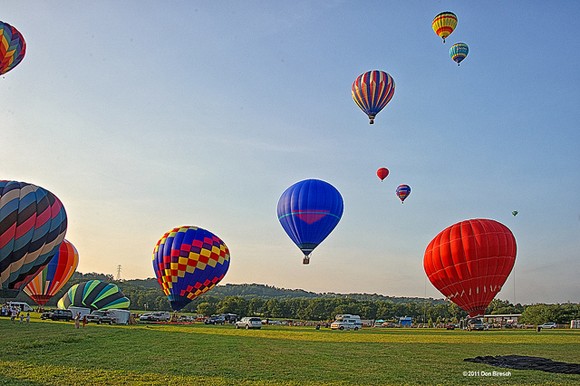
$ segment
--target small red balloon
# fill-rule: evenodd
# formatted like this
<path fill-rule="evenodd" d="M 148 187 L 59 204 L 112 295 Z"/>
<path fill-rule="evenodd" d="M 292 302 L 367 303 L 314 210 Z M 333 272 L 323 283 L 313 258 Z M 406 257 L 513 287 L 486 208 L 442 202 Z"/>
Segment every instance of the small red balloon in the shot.
<path fill-rule="evenodd" d="M 388 175 L 389 174 L 389 170 L 387 168 L 381 167 L 383 168 L 379 168 L 376 173 L 379 178 L 381 181 L 385 179 Z"/>

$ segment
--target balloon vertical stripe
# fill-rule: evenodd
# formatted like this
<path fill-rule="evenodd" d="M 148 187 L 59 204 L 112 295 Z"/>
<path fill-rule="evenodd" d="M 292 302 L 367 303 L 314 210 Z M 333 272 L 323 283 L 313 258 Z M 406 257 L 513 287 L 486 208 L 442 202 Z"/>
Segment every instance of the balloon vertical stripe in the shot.
<path fill-rule="evenodd" d="M 31 280 L 23 290 L 38 304 L 42 305 L 46 304 L 68 281 L 72 276 L 78 266 L 79 256 L 75 247 L 68 241 L 64 239 L 59 248 L 46 267 Z"/>
<path fill-rule="evenodd" d="M 377 70 L 373 70 L 360 75 L 354 81 L 351 88 L 352 98 L 357 105 L 364 113 L 368 115 L 371 124 L 374 123 L 375 116 L 389 103 L 393 96 L 395 91 L 395 83 L 392 77 L 385 72 Z"/>

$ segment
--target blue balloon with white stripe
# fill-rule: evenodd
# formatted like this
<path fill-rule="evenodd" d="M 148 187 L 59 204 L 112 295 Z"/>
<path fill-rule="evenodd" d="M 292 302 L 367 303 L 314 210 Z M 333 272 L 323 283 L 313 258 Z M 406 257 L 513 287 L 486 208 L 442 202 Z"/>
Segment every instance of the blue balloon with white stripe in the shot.
<path fill-rule="evenodd" d="M 343 213 L 344 205 L 342 196 L 336 188 L 327 182 L 316 179 L 308 179 L 296 183 L 285 190 L 278 202 L 277 211 L 278 218 L 283 228 L 291 239 L 304 254 L 303 264 L 308 264 L 312 251 L 332 232 L 339 222 Z"/>

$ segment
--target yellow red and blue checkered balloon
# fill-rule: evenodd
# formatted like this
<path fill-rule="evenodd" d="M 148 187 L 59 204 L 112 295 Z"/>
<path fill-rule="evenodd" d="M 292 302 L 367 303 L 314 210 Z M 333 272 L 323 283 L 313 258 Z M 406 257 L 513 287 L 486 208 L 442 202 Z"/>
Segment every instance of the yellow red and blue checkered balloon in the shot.
<path fill-rule="evenodd" d="M 26 43 L 21 33 L 17 29 L 10 25 L 1 21 L 0 22 L 0 75 L 4 74 L 11 70 L 23 60 L 26 50 Z"/>
<path fill-rule="evenodd" d="M 153 257 L 153 267 L 158 281 L 169 301 L 173 310 L 178 311 L 198 296 L 214 288 L 223 278 L 227 272 L 230 262 L 229 249 L 221 239 L 207 230 L 193 226 L 181 226 L 173 229 L 163 235 L 154 248 Z"/>

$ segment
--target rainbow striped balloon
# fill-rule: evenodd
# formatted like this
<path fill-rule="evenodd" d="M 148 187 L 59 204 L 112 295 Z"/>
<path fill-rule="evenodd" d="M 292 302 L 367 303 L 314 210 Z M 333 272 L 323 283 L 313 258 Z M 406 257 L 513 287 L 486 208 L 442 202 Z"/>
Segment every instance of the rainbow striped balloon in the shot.
<path fill-rule="evenodd" d="M 461 42 L 455 44 L 450 48 L 449 53 L 452 60 L 456 62 L 459 66 L 461 62 L 465 59 L 469 52 L 469 49 L 467 44 Z"/>
<path fill-rule="evenodd" d="M 371 124 L 373 124 L 375 116 L 388 104 L 394 95 L 395 89 L 395 83 L 392 77 L 386 72 L 378 70 L 373 70 L 364 73 L 358 76 L 353 83 L 351 88 L 352 96 L 354 101 L 364 113 L 368 115 Z"/>
<path fill-rule="evenodd" d="M 1 21 L 0 22 L 0 75 L 4 74 L 11 70 L 23 60 L 26 50 L 26 43 L 21 33 L 17 29 L 10 25 Z"/>
<path fill-rule="evenodd" d="M 13 297 L 32 280 L 34 276 L 46 266 L 57 251 L 65 236 L 67 225 L 67 216 L 61 201 L 54 195 L 45 189 L 25 182 L 9 181 L 0 181 L 0 297 Z"/>
<path fill-rule="evenodd" d="M 445 38 L 449 36 L 453 32 L 457 25 L 457 17 L 454 13 L 446 11 L 448 12 L 443 12 L 436 15 L 432 22 L 432 28 L 435 33 L 443 39 L 443 43 L 445 43 Z"/>
<path fill-rule="evenodd" d="M 79 258 L 78 252 L 74 245 L 65 239 L 61 244 L 58 250 L 47 266 L 30 281 L 24 289 L 24 292 L 33 300 L 38 304 L 42 306 L 46 304 L 68 281 L 72 276 L 78 266 Z"/>

